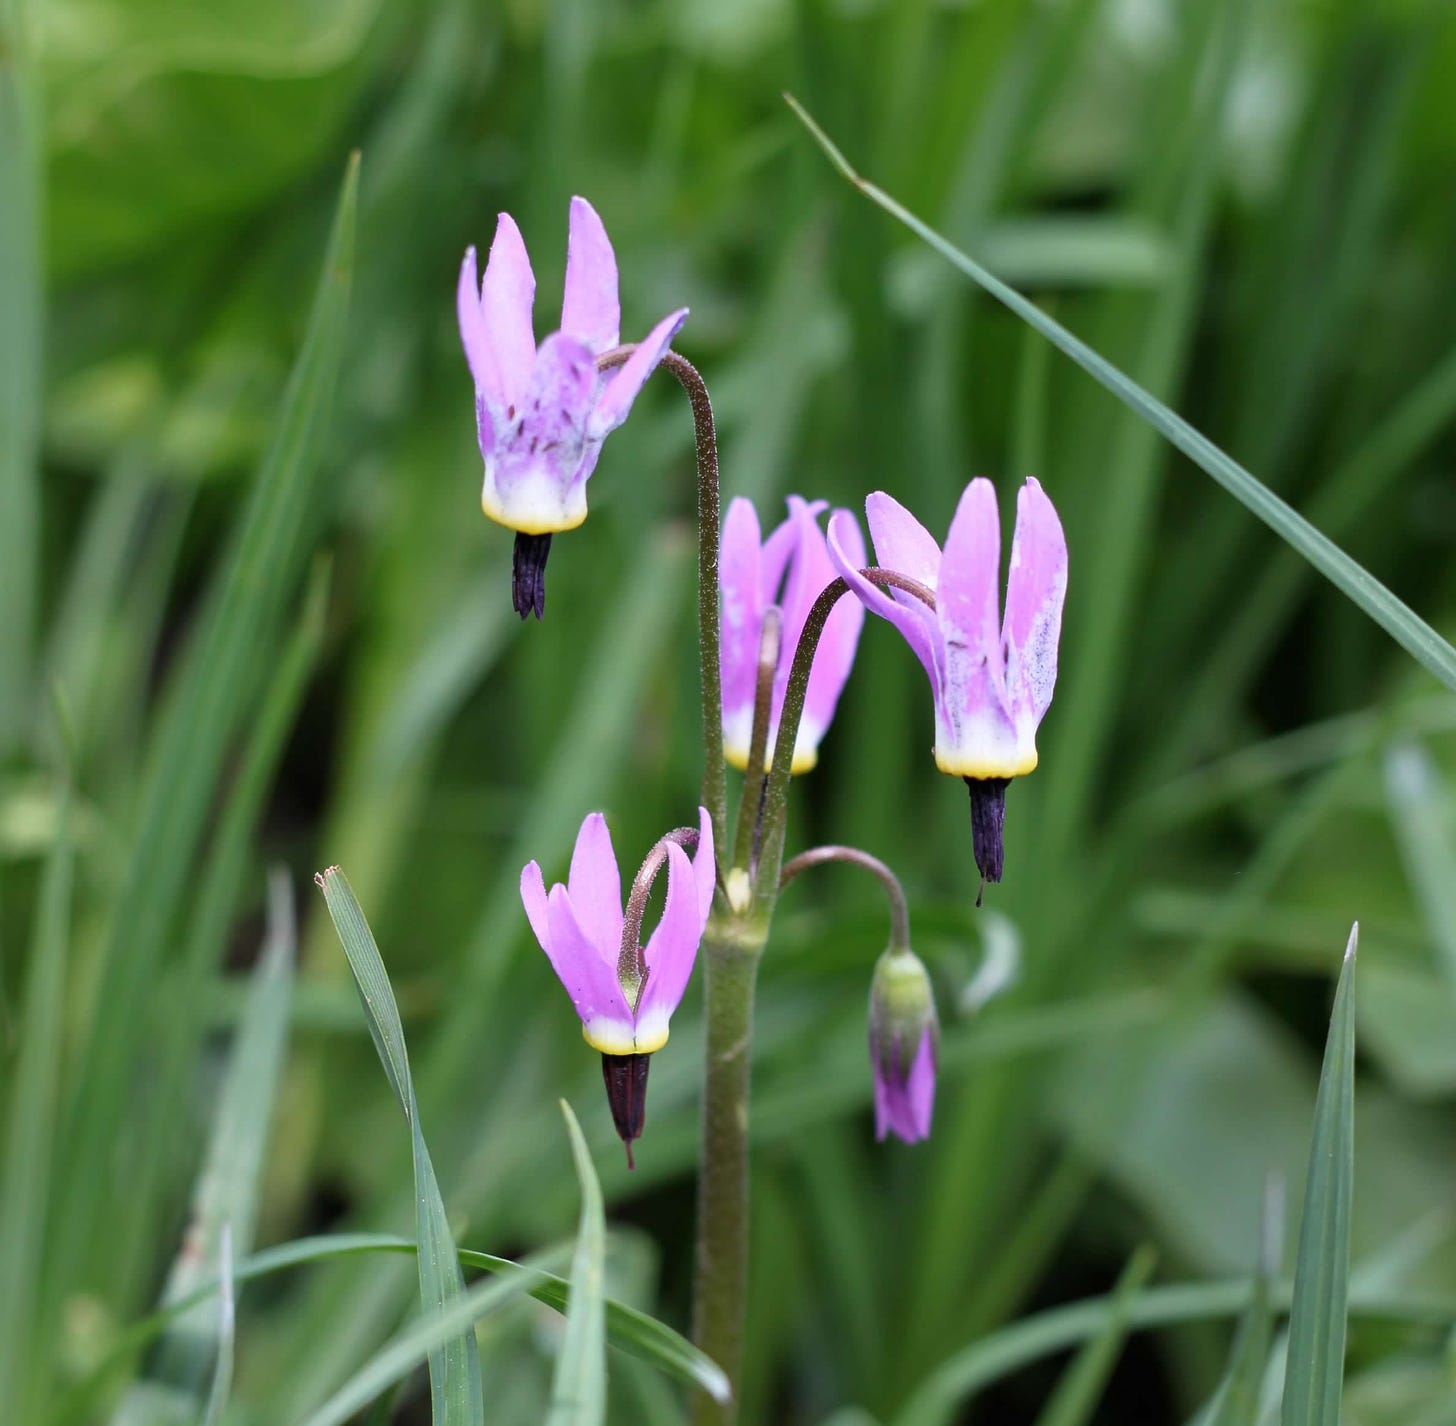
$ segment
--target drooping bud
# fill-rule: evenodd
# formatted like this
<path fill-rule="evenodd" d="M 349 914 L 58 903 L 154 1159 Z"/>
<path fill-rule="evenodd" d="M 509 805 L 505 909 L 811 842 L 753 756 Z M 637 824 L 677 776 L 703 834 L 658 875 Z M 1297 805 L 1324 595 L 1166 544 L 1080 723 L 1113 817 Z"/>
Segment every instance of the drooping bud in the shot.
<path fill-rule="evenodd" d="M 632 1142 L 641 1136 L 645 1121 L 645 1105 L 650 1055 L 645 1053 L 618 1055 L 603 1053 L 602 1058 L 603 1078 L 615 1127 L 626 1148 L 629 1169 L 633 1168 Z"/>
<path fill-rule="evenodd" d="M 512 588 L 514 610 L 524 621 L 533 611 L 538 621 L 543 617 L 545 598 L 545 570 L 552 539 L 551 533 L 531 534 L 517 532 L 514 542 Z"/>
<path fill-rule="evenodd" d="M 909 1144 L 928 1138 L 932 1116 L 939 1029 L 930 980 L 922 961 L 907 947 L 885 951 L 877 963 L 872 982 L 869 1007 L 869 1044 L 875 1083 L 876 1137 L 880 1141 L 890 1132 Z"/>

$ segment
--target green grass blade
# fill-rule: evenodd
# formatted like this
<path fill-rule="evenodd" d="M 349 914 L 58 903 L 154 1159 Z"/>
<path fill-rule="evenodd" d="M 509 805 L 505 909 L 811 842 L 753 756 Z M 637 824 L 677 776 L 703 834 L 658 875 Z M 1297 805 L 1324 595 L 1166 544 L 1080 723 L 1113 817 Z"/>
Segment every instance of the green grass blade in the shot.
<path fill-rule="evenodd" d="M 411 1128 L 415 1179 L 416 1229 L 421 1301 L 432 1322 L 442 1310 L 457 1309 L 464 1293 L 464 1280 L 433 1165 L 422 1133 L 398 1009 L 377 944 L 344 874 L 332 867 L 317 877 L 348 960 L 378 1054 Z M 429 1354 L 433 1416 L 436 1426 L 483 1426 L 484 1414 L 478 1351 L 473 1330 L 432 1339 Z M 475 1320 L 468 1316 L 460 1320 L 463 1326 Z"/>
<path fill-rule="evenodd" d="M 32 1380 L 35 1319 L 40 1291 L 41 1256 L 52 1189 L 53 1127 L 61 1081 L 74 857 L 69 783 L 67 779 L 44 877 L 28 962 L 29 969 L 20 1016 L 19 1054 L 7 1071 L 13 1075 L 4 1161 L 0 1174 L 0 1342 L 0 1378 L 21 1419 L 26 1419 L 27 1384 L 43 1395 L 44 1383 Z"/>
<path fill-rule="evenodd" d="M 528 1293 L 537 1275 L 532 1264 L 520 1264 L 510 1276 L 478 1283 L 446 1306 L 433 1310 L 401 1331 L 326 1403 L 307 1417 L 304 1426 L 339 1426 L 425 1359 L 431 1359 L 452 1342 L 462 1340 L 462 1331 L 474 1343 L 473 1323 Z M 437 1414 L 434 1419 L 438 1426 L 442 1419 Z"/>
<path fill-rule="evenodd" d="M 211 1388 L 201 1426 L 219 1426 L 228 1400 L 233 1376 L 235 1339 L 235 1292 L 234 1288 L 232 1236 L 229 1224 L 224 1223 L 220 1238 L 218 1310 L 219 1318 L 217 1331 L 218 1348 Z"/>
<path fill-rule="evenodd" d="M 1416 899 L 1448 983 L 1456 987 L 1456 837 L 1453 833 L 1449 792 L 1431 757 L 1418 742 L 1409 741 L 1396 744 L 1386 756 L 1385 780 L 1391 823 Z"/>
<path fill-rule="evenodd" d="M 1353 980 L 1359 925 L 1352 928 L 1336 992 L 1318 1092 L 1296 1267 L 1281 1426 L 1339 1426 L 1346 1338 L 1353 1158 L 1354 1005 Z"/>
<path fill-rule="evenodd" d="M 1262 1381 L 1272 1342 L 1274 1318 L 1269 1285 L 1278 1264 L 1283 1183 L 1276 1177 L 1266 1196 L 1265 1220 L 1258 1266 L 1249 1303 L 1240 1323 L 1223 1379 L 1203 1415 L 1198 1418 L 1201 1426 L 1247 1426 L 1255 1420 Z"/>
<path fill-rule="evenodd" d="M 37 49 L 38 7 L 27 0 L 0 0 L 0 313 L 0 481 L 0 635 L 0 754 L 10 750 L 24 729 L 31 686 L 31 646 L 34 628 L 39 541 L 39 466 L 44 285 L 41 252 L 43 177 Z"/>
<path fill-rule="evenodd" d="M 611 1345 L 704 1392 L 718 1402 L 727 1402 L 731 1395 L 726 1375 L 712 1360 L 672 1328 L 634 1307 L 606 1298 L 606 1331 Z M 411 1240 L 394 1235 L 357 1233 L 310 1237 L 270 1247 L 236 1263 L 233 1282 L 241 1283 L 301 1266 L 376 1253 L 413 1254 L 417 1247 Z M 203 1283 L 190 1296 L 132 1325 L 120 1338 L 105 1361 L 59 1417 L 66 1421 L 83 1414 L 91 1389 L 99 1389 L 121 1363 L 126 1362 L 164 1331 L 168 1323 L 193 1306 L 208 1301 L 217 1291 L 218 1283 Z M 572 1292 L 567 1279 L 537 1268 L 528 1292 L 534 1299 L 564 1313 Z M 458 1253 L 462 1264 L 496 1273 L 517 1271 L 522 1265 L 512 1260 L 462 1248 Z"/>
<path fill-rule="evenodd" d="M 352 270 L 358 177 L 357 158 L 345 177 L 306 336 L 288 383 L 271 446 L 251 491 L 239 532 L 153 741 L 123 887 L 115 905 L 98 972 L 97 1016 L 76 1081 L 80 1088 L 67 1131 L 67 1188 L 61 1212 L 69 1224 L 100 1225 L 107 1221 L 100 1207 L 128 1165 L 114 1150 L 116 1129 L 134 1092 L 133 1066 L 155 1029 L 149 998 L 214 807 L 216 788 L 227 754 L 266 671 L 265 653 L 276 633 L 307 557 L 302 534 L 317 517 L 317 475 L 342 358 Z M 74 1232 L 55 1275 L 57 1292 L 71 1291 L 94 1242 L 88 1233 Z M 112 1173 L 94 1171 L 97 1162 L 115 1163 Z"/>
<path fill-rule="evenodd" d="M 1128 1318 L 1132 1303 L 1149 1278 L 1156 1264 L 1157 1252 L 1149 1245 L 1142 1245 L 1135 1252 L 1121 1274 L 1108 1304 L 1105 1321 L 1100 1331 L 1085 1344 L 1074 1361 L 1061 1377 L 1051 1398 L 1037 1419 L 1037 1426 L 1086 1426 L 1095 1412 L 1129 1330 Z"/>
<path fill-rule="evenodd" d="M 231 1300 L 234 1255 L 249 1252 L 256 1222 L 266 1146 L 285 1057 L 296 952 L 296 933 L 292 893 L 285 873 L 278 871 L 270 879 L 268 931 L 221 1089 L 208 1148 L 196 1184 L 187 1231 L 161 1297 L 166 1306 L 195 1301 L 171 1321 L 146 1379 L 132 1385 L 112 1418 L 114 1426 L 194 1422 L 205 1409 L 210 1375 L 215 1397 L 219 1379 L 229 1375 Z M 219 1260 L 227 1265 L 204 1300 L 194 1301 Z"/>
<path fill-rule="evenodd" d="M 1188 457 L 1305 558 L 1444 684 L 1456 691 L 1456 650 L 1402 601 L 1270 489 L 1170 409 L 1014 289 L 1005 284 L 871 182 L 861 177 L 818 125 L 791 96 L 786 96 L 791 107 L 845 178 L 874 203 L 922 239 L 978 285 L 1038 331 Z"/>
<path fill-rule="evenodd" d="M 570 1137 L 572 1153 L 582 1197 L 578 1236 L 570 1274 L 571 1295 L 567 1309 L 566 1328 L 557 1359 L 553 1382 L 548 1426 L 599 1426 L 606 1414 L 606 1336 L 604 1298 L 605 1230 L 603 1194 L 580 1125 L 565 1099 L 561 1104 Z"/>

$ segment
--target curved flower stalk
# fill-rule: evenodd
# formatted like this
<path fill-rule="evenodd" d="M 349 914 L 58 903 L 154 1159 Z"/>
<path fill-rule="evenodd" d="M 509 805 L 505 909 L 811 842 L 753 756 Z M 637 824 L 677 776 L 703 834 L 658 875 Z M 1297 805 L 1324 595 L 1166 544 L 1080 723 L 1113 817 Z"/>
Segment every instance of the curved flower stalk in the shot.
<path fill-rule="evenodd" d="M 895 625 L 919 658 L 931 681 L 935 710 L 935 759 L 941 771 L 963 778 L 970 789 L 975 859 L 984 880 L 997 883 L 1002 876 L 1005 791 L 1009 780 L 1037 767 L 1036 730 L 1052 699 L 1067 571 L 1067 549 L 1059 517 L 1038 481 L 1030 477 L 1019 492 L 1004 619 L 1000 619 L 1000 527 L 995 490 L 989 481 L 978 477 L 963 492 L 943 549 L 908 510 L 882 491 L 868 496 L 866 510 L 878 564 L 917 581 L 935 594 L 935 608 L 899 590 L 883 591 L 861 574 L 852 539 L 858 528 L 837 513 L 830 521 L 828 547 L 834 566 L 865 605 Z"/>
<path fill-rule="evenodd" d="M 581 1022 L 584 1040 L 603 1055 L 603 1072 L 617 1129 L 629 1149 L 642 1130 L 649 1056 L 667 1043 L 670 1019 L 686 988 L 712 904 L 716 870 L 711 818 L 702 808 L 698 830 L 684 829 L 658 842 L 636 878 L 626 912 L 623 908 L 620 873 L 604 816 L 590 813 L 579 830 L 566 884 L 557 883 L 547 892 L 539 865 L 533 860 L 522 870 L 520 885 L 522 900 L 534 934 L 572 1000 Z M 639 944 L 642 913 L 654 876 L 666 864 L 669 883 L 662 918 L 643 948 Z M 677 839 L 697 842 L 691 860 Z"/>
<path fill-rule="evenodd" d="M 624 422 L 638 393 L 685 321 L 686 307 L 665 316 L 615 371 L 598 372 L 597 358 L 618 345 L 620 320 L 616 258 L 600 219 L 586 199 L 572 198 L 561 328 L 536 344 L 533 326 L 535 281 L 523 239 L 511 215 L 500 213 L 484 276 L 478 287 L 476 249 L 467 249 L 459 277 L 457 300 L 460 334 L 475 387 L 478 440 L 484 464 L 481 507 L 489 518 L 517 532 L 513 564 L 513 604 L 520 617 L 544 612 L 544 571 L 552 535 L 581 525 L 587 514 L 586 486 L 606 435 Z"/>
<path fill-rule="evenodd" d="M 768 608 L 778 606 L 782 617 L 779 658 L 774 678 L 764 772 L 771 764 L 793 654 L 815 598 L 836 578 L 818 518 L 828 504 L 791 495 L 787 501 L 789 517 L 763 540 L 753 503 L 740 497 L 731 502 L 723 526 L 719 569 L 723 603 L 721 657 L 723 704 L 724 755 L 735 768 L 746 770 L 749 763 L 761 636 Z M 831 613 L 817 646 L 790 768 L 795 775 L 812 769 L 854 659 L 865 612 L 857 602 L 843 602 Z M 856 521 L 848 510 L 837 510 L 845 550 L 864 564 L 864 544 Z"/>

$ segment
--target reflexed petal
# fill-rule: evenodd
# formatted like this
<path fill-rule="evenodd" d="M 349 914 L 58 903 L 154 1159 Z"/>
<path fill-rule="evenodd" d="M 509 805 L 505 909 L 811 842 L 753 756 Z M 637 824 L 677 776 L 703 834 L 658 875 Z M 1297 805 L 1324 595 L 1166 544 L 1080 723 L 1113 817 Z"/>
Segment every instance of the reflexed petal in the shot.
<path fill-rule="evenodd" d="M 866 498 L 866 513 L 878 566 L 904 574 L 935 591 L 942 557 L 939 545 L 912 513 L 887 493 L 876 491 Z M 916 597 L 901 592 L 897 597 L 902 601 Z"/>
<path fill-rule="evenodd" d="M 488 460 L 495 452 L 495 440 L 494 425 L 490 416 L 488 403 L 484 395 L 477 395 L 476 404 L 478 443 L 483 457 Z"/>
<path fill-rule="evenodd" d="M 526 392 L 536 353 L 532 322 L 535 283 L 525 245 L 516 224 L 509 214 L 501 213 L 482 284 L 481 308 L 500 377 L 500 404 L 508 409 L 519 404 Z"/>
<path fill-rule="evenodd" d="M 596 378 L 594 360 L 585 345 L 563 333 L 554 333 L 542 343 L 530 379 L 527 392 L 517 409 L 517 419 L 509 434 L 498 443 L 499 459 L 495 480 L 503 490 L 524 476 L 544 478 L 564 490 L 573 483 L 581 464 L 585 446 L 584 428 L 594 393 Z"/>
<path fill-rule="evenodd" d="M 841 693 L 853 664 L 864 619 L 864 607 L 857 597 L 840 598 L 829 615 L 816 650 L 808 684 L 793 762 L 796 770 L 805 769 L 817 757 L 817 747 L 834 714 Z M 775 688 L 775 719 L 781 709 L 792 655 L 811 605 L 838 574 L 816 520 L 810 517 L 800 553 L 801 587 L 807 598 L 798 617 L 786 617 L 786 630 L 793 625 L 792 637 L 780 662 L 781 681 Z M 847 510 L 838 530 L 844 557 L 858 567 L 866 562 L 864 543 L 857 522 Z"/>
<path fill-rule="evenodd" d="M 567 886 L 572 909 L 579 925 L 604 958 L 614 967 L 617 963 L 624 920 L 619 870 L 606 820 L 601 813 L 592 813 L 583 821 L 576 840 L 569 871 Z"/>
<path fill-rule="evenodd" d="M 618 293 L 618 270 L 613 250 L 600 218 L 590 203 L 580 197 L 573 197 L 570 206 L 569 235 L 561 329 L 586 344 L 596 354 L 616 346 L 619 338 L 620 312 Z"/>
<path fill-rule="evenodd" d="M 864 578 L 852 560 L 851 552 L 859 535 L 858 526 L 848 511 L 836 510 L 829 521 L 827 545 L 833 564 L 865 606 L 890 622 L 899 630 L 926 670 L 936 697 L 940 697 L 941 684 L 940 663 L 941 654 L 939 630 L 934 612 L 918 600 L 902 605 Z"/>
<path fill-rule="evenodd" d="M 504 406 L 504 392 L 482 309 L 477 274 L 477 257 L 475 247 L 467 248 L 461 267 L 457 289 L 457 315 L 462 342 L 477 393 L 498 406 Z"/>
<path fill-rule="evenodd" d="M 550 942 L 547 896 L 541 871 L 538 864 L 533 860 L 523 868 L 520 881 L 520 892 L 529 923 L 543 950 L 547 950 Z"/>
<path fill-rule="evenodd" d="M 734 716 L 750 718 L 755 694 L 757 660 L 763 613 L 759 594 L 760 528 L 752 502 L 739 496 L 731 501 L 723 524 L 720 547 L 719 580 L 722 598 L 720 667 L 725 721 Z"/>
<path fill-rule="evenodd" d="M 636 348 L 628 359 L 609 379 L 591 415 L 587 433 L 591 439 L 599 440 L 623 422 L 642 386 L 660 361 L 685 321 L 689 311 L 684 307 L 664 318 Z"/>
<path fill-rule="evenodd" d="M 712 821 L 708 809 L 700 807 L 699 841 L 693 857 L 694 878 L 697 886 L 699 911 L 702 927 L 706 926 L 716 886 L 716 862 Z"/>
<path fill-rule="evenodd" d="M 668 887 L 662 918 L 644 948 L 644 957 L 648 972 L 637 1006 L 637 1018 L 643 1020 L 653 1013 L 670 1015 L 681 999 L 694 964 L 706 917 L 699 909 L 700 893 L 692 864 L 679 846 L 670 842 L 667 847 Z"/>
<path fill-rule="evenodd" d="M 571 998 L 583 1023 L 608 1020 L 630 1025 L 633 1017 L 617 976 L 615 963 L 609 964 L 585 933 L 573 912 L 566 887 L 559 884 L 551 888 L 547 904 L 549 941 L 542 946 Z"/>
<path fill-rule="evenodd" d="M 1008 691 L 1016 709 L 1029 709 L 1039 723 L 1050 703 L 1057 671 L 1057 654 L 1067 574 L 1067 550 L 1064 533 L 1055 509 L 1036 479 L 1030 477 L 1019 492 L 1017 519 L 1008 580 L 1005 617 L 1002 634 L 1006 656 Z"/>

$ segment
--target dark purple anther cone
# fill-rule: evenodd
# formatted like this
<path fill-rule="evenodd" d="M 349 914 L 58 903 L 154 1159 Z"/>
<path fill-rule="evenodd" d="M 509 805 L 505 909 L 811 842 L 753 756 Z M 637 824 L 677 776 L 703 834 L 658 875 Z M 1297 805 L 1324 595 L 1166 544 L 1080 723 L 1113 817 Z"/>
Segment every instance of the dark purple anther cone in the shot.
<path fill-rule="evenodd" d="M 1005 814 L 1005 797 L 1009 778 L 978 779 L 966 777 L 970 797 L 974 858 L 983 880 L 997 884 L 1002 878 L 1004 856 L 1003 837 Z"/>
<path fill-rule="evenodd" d="M 603 1053 L 602 1058 L 604 1082 L 615 1126 L 626 1147 L 629 1170 L 633 1168 L 632 1141 L 641 1136 L 645 1120 L 645 1102 L 650 1059 L 648 1054 L 611 1055 Z"/>
<path fill-rule="evenodd" d="M 543 616 L 545 600 L 545 569 L 552 539 L 550 533 L 535 535 L 517 532 L 514 543 L 512 588 L 514 608 L 523 621 L 533 612 L 539 621 Z"/>

